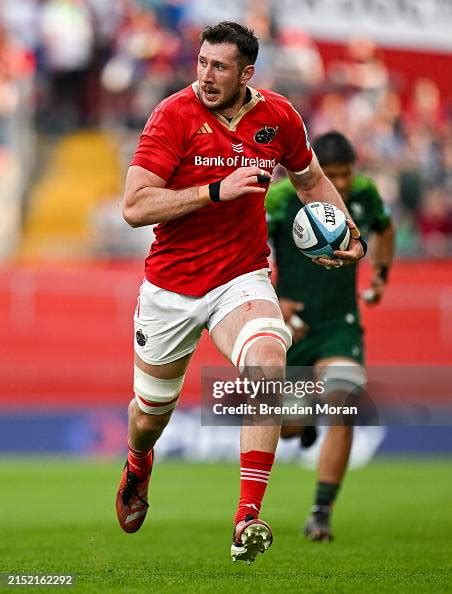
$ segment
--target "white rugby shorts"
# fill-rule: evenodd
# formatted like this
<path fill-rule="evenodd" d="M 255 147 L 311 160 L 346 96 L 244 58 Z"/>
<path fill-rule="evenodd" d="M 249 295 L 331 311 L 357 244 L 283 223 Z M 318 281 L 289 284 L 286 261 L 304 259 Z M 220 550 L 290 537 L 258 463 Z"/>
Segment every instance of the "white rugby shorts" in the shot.
<path fill-rule="evenodd" d="M 228 314 L 243 303 L 253 300 L 264 300 L 271 301 L 278 305 L 278 299 L 269 278 L 269 269 L 261 269 L 235 278 L 231 281 L 212 290 L 202 297 L 192 297 L 162 289 L 145 279 L 141 285 L 134 317 L 134 349 L 138 356 L 148 364 L 161 365 L 177 360 L 195 350 L 203 329 L 207 328 L 209 332 Z"/>

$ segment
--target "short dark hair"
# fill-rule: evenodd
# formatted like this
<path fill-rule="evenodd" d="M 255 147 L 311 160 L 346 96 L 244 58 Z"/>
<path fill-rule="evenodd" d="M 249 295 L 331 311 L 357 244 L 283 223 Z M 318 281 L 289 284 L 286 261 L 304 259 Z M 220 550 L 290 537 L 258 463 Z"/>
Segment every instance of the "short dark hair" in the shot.
<path fill-rule="evenodd" d="M 321 135 L 314 139 L 312 146 L 321 166 L 336 165 L 349 165 L 354 163 L 357 158 L 356 152 L 351 143 L 344 135 L 335 131 L 333 131 L 328 133 Z"/>
<path fill-rule="evenodd" d="M 214 26 L 207 27 L 200 33 L 200 41 L 201 45 L 206 41 L 211 44 L 230 43 L 236 45 L 241 56 L 242 68 L 250 64 L 254 65 L 256 61 L 259 49 L 258 38 L 254 35 L 254 31 L 246 27 L 235 22 L 223 21 Z"/>

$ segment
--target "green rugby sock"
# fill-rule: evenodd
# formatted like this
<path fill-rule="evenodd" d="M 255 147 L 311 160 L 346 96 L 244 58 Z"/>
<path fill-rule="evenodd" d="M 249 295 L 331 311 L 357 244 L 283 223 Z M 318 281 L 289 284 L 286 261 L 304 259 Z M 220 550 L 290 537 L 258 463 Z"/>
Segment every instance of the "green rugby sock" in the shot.
<path fill-rule="evenodd" d="M 315 499 L 315 505 L 327 506 L 331 506 L 335 499 L 337 495 L 340 485 L 332 483 L 322 482 L 318 482 L 317 485 Z"/>

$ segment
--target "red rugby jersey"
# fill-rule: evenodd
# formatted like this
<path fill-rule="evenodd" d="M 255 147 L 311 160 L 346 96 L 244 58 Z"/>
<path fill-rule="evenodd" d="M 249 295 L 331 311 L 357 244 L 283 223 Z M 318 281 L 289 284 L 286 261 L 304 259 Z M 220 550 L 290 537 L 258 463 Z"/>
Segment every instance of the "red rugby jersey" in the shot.
<path fill-rule="evenodd" d="M 276 164 L 280 163 L 293 172 L 303 171 L 311 162 L 312 152 L 302 119 L 287 99 L 275 92 L 251 90 L 251 98 L 230 122 L 225 118 L 212 113 L 202 104 L 197 95 L 197 82 L 162 101 L 156 108 L 146 124 L 131 164 L 141 166 L 166 180 L 166 187 L 175 190 L 204 185 L 222 179 L 242 166 L 257 166 L 271 173 Z M 244 195 L 232 201 L 214 203 L 179 218 L 159 224 L 155 229 L 155 238 L 145 264 L 145 275 L 150 282 L 164 289 L 191 296 L 200 296 L 240 275 L 268 266 L 267 228 L 264 207 L 265 193 Z"/>

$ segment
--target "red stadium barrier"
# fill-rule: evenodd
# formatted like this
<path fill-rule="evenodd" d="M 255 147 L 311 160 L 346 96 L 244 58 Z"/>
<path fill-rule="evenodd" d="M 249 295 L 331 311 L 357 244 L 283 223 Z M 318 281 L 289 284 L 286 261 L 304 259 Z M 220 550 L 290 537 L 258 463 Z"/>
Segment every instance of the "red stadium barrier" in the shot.
<path fill-rule="evenodd" d="M 444 72 L 450 71 L 451 55 L 446 51 L 442 52 L 438 51 L 385 46 L 379 47 L 378 52 L 382 57 L 384 63 L 392 75 L 393 82 L 405 105 L 408 101 L 414 85 L 419 78 L 428 78 L 435 81 L 445 102 L 452 97 L 452 77 L 444 76 Z M 346 58 L 346 44 L 316 40 L 318 48 L 327 69 L 332 62 Z"/>
<path fill-rule="evenodd" d="M 131 395 L 132 375 L 132 316 L 141 279 L 142 263 L 132 262 L 127 264 L 61 265 L 41 267 L 21 266 L 0 268 L 0 407 L 70 407 L 126 405 Z M 452 261 L 444 262 L 399 262 L 394 268 L 384 302 L 376 308 L 362 308 L 366 327 L 368 363 L 376 365 L 446 365 L 452 363 Z M 189 371 L 182 399 L 182 404 L 193 404 L 199 402 L 201 366 L 206 365 L 220 366 L 227 363 L 204 336 Z M 362 284 L 364 288 L 367 271 L 363 265 Z"/>
<path fill-rule="evenodd" d="M 452 365 L 452 261 L 422 262 L 399 262 L 394 266 L 383 302 L 377 307 L 362 307 L 363 319 L 366 330 L 367 360 L 370 365 Z M 362 282 L 368 277 L 368 269 L 363 267 Z"/>

